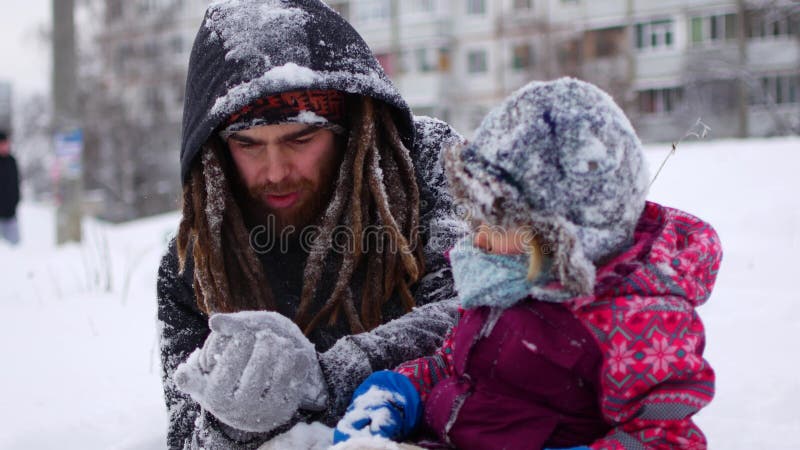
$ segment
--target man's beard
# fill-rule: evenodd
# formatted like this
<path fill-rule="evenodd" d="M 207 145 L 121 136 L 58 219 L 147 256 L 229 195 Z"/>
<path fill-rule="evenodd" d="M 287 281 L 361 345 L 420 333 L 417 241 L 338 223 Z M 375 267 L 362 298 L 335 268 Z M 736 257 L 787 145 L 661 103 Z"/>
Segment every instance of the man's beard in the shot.
<path fill-rule="evenodd" d="M 259 220 L 260 224 L 269 226 L 277 234 L 291 234 L 295 231 L 313 224 L 322 212 L 322 210 L 328 199 L 321 199 L 323 193 L 315 188 L 312 182 L 306 179 L 296 181 L 275 184 L 269 183 L 249 189 L 250 202 Z M 275 209 L 264 203 L 264 197 L 271 193 L 301 192 L 295 204 L 287 208 Z"/>
<path fill-rule="evenodd" d="M 286 181 L 279 183 L 265 183 L 245 189 L 240 184 L 240 197 L 245 199 L 242 205 L 245 218 L 249 228 L 260 226 L 266 227 L 267 235 L 273 238 L 295 238 L 305 231 L 312 231 L 311 226 L 316 225 L 330 202 L 335 186 L 335 178 L 338 167 L 337 163 L 334 167 L 324 168 L 320 175 L 319 184 L 315 186 L 312 181 L 304 178 L 298 180 Z M 265 195 L 276 193 L 280 194 L 289 192 L 300 192 L 300 196 L 295 204 L 287 208 L 275 209 L 266 204 L 264 199 Z"/>

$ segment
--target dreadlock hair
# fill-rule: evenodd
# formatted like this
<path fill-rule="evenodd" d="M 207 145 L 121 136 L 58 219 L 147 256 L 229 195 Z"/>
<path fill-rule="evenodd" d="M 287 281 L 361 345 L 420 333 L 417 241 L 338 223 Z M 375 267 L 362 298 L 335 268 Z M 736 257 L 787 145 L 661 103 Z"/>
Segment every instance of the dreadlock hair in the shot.
<path fill-rule="evenodd" d="M 218 138 L 212 137 L 201 150 L 201 162 L 193 167 L 183 189 L 183 212 L 176 241 L 179 261 L 179 270 L 183 272 L 187 258 L 187 253 L 191 249 L 194 266 L 193 286 L 198 307 L 207 314 L 248 310 L 275 310 L 275 305 L 272 293 L 256 254 L 251 247 L 249 234 L 240 209 L 233 197 L 230 180 L 231 166 L 225 145 Z"/>
<path fill-rule="evenodd" d="M 353 118 L 333 196 L 319 223 L 319 232 L 314 239 L 305 265 L 302 292 L 295 321 L 307 335 L 323 321 L 333 324 L 343 312 L 353 334 L 372 329 L 382 323 L 382 307 L 396 294 L 406 313 L 416 305 L 410 289 L 424 271 L 424 259 L 419 239 L 419 191 L 409 151 L 403 144 L 389 106 L 368 97 L 357 97 L 347 102 Z M 264 271 L 250 242 L 250 236 L 240 208 L 233 195 L 231 181 L 234 171 L 227 148 L 221 140 L 214 137 L 202 148 L 201 163 L 195 164 L 183 189 L 183 215 L 179 228 L 177 242 L 180 270 L 184 269 L 189 249 L 194 261 L 194 290 L 199 308 L 206 313 L 252 310 L 275 310 L 275 302 Z M 336 264 L 338 276 L 326 301 L 318 309 L 315 304 L 327 260 Z M 334 233 L 339 225 L 345 225 L 353 238 L 351 247 L 342 252 L 333 252 Z M 360 312 L 350 287 L 356 273 L 362 273 Z"/>

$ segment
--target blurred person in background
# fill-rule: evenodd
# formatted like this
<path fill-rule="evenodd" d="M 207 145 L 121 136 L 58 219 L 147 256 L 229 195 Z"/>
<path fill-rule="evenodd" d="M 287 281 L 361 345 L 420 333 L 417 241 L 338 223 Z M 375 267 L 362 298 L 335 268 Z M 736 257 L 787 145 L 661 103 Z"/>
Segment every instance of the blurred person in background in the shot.
<path fill-rule="evenodd" d="M 9 137 L 6 131 L 0 130 L 0 237 L 13 245 L 17 245 L 20 239 L 16 211 L 20 198 L 18 167 L 15 158 L 11 155 L 10 142 Z"/>

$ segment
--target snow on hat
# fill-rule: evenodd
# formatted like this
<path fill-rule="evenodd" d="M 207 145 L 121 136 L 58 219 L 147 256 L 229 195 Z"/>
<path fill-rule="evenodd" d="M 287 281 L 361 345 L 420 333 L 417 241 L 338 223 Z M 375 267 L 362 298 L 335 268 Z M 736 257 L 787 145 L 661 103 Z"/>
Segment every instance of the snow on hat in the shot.
<path fill-rule="evenodd" d="M 339 90 L 328 89 L 326 90 L 298 90 L 274 94 L 257 100 L 231 115 L 224 124 L 220 136 L 224 139 L 234 132 L 262 125 L 266 125 L 290 123 L 304 123 L 322 126 L 330 129 L 338 134 L 345 133 L 346 127 L 344 108 L 345 94 Z"/>
<path fill-rule="evenodd" d="M 532 226 L 542 242 L 553 249 L 553 272 L 565 288 L 576 294 L 590 294 L 593 290 L 597 263 L 615 254 L 631 241 L 636 223 L 644 208 L 648 184 L 648 176 L 640 141 L 626 116 L 607 93 L 591 84 L 571 78 L 562 78 L 549 82 L 532 82 L 515 92 L 483 120 L 472 142 L 465 147 L 449 151 L 446 158 L 448 178 L 455 196 L 476 218 L 497 226 Z"/>

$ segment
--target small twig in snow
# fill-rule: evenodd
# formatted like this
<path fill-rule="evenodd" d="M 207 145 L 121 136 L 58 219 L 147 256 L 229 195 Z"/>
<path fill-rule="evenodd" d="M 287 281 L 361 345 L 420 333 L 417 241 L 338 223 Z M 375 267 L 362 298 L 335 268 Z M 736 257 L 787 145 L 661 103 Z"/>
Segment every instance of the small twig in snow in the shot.
<path fill-rule="evenodd" d="M 648 189 L 651 187 L 661 172 L 669 158 L 676 153 L 678 145 L 688 138 L 691 137 L 701 140 L 705 138 L 712 129 L 700 119 L 702 118 L 698 118 L 694 125 L 688 129 L 684 136 L 676 142 L 672 142 L 672 148 L 660 165 L 656 173 L 649 184 Z"/>

